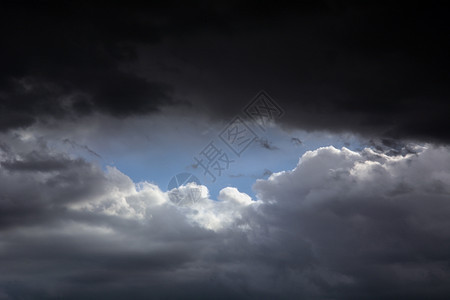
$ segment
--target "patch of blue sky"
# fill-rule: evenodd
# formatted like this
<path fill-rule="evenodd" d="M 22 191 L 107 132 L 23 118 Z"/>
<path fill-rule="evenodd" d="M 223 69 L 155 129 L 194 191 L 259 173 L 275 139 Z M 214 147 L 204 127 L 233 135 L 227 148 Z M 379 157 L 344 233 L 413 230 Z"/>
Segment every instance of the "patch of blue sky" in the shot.
<path fill-rule="evenodd" d="M 120 156 L 112 154 L 104 156 L 104 161 L 116 167 L 136 182 L 145 181 L 157 184 L 162 190 L 166 189 L 171 178 L 179 173 L 188 172 L 194 174 L 202 184 L 208 187 L 211 197 L 215 199 L 222 188 L 230 186 L 235 187 L 255 198 L 252 186 L 256 179 L 267 178 L 273 172 L 293 169 L 297 164 L 299 159 L 306 151 L 316 149 L 320 147 L 332 145 L 339 148 L 344 146 L 351 149 L 358 149 L 362 147 L 360 141 L 352 135 L 339 135 L 323 133 L 309 133 L 299 130 L 288 132 L 276 127 L 263 132 L 258 132 L 259 140 L 254 141 L 238 158 L 218 137 L 219 130 L 211 130 L 206 133 L 193 132 L 185 129 L 181 132 L 166 132 L 171 137 L 163 142 L 161 138 L 158 144 L 154 145 L 149 141 L 147 149 L 140 149 L 140 151 L 122 152 Z M 193 157 L 200 157 L 200 153 L 211 141 L 222 151 L 228 154 L 229 159 L 234 161 L 229 164 L 228 169 L 222 170 L 220 176 L 211 166 L 208 170 L 214 175 L 214 179 L 208 172 L 196 163 Z"/>
<path fill-rule="evenodd" d="M 251 126 L 260 139 L 255 141 L 238 157 L 220 140 L 219 135 L 226 123 L 214 122 L 200 118 L 185 117 L 170 114 L 149 119 L 141 119 L 129 120 L 121 125 L 105 120 L 101 120 L 91 126 L 90 135 L 86 136 L 85 131 L 82 139 L 74 135 L 65 144 L 65 148 L 72 148 L 72 152 L 91 161 L 95 161 L 104 167 L 112 165 L 128 176 L 135 182 L 147 181 L 158 185 L 162 190 L 166 190 L 171 178 L 180 173 L 188 172 L 193 174 L 209 189 L 211 197 L 215 199 L 222 188 L 230 186 L 235 187 L 255 198 L 252 186 L 258 178 L 268 178 L 271 172 L 275 172 L 294 169 L 300 157 L 307 151 L 330 145 L 340 148 L 344 146 L 353 150 L 362 148 L 362 143 L 358 138 L 350 134 L 333 134 L 322 132 L 309 132 L 298 130 L 287 131 L 275 126 L 262 131 L 255 126 Z M 194 157 L 199 157 L 200 153 L 211 141 L 234 161 L 228 167 L 219 177 L 217 173 L 215 182 L 196 162 Z"/>

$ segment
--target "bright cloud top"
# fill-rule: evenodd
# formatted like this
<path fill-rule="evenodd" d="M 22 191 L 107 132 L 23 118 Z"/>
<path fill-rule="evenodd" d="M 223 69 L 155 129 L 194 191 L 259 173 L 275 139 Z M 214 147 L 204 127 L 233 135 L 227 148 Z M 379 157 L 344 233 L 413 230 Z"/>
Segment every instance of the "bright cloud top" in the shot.
<path fill-rule="evenodd" d="M 149 182 L 136 183 L 112 166 L 104 170 L 83 160 L 55 153 L 41 145 L 36 149 L 15 154 L 6 147 L 1 147 L 0 189 L 2 193 L 0 200 L 0 300 L 39 295 L 43 299 L 59 298 L 74 299 L 89 295 L 107 299 L 122 298 L 126 295 L 144 299 L 161 297 L 230 298 L 293 297 L 351 299 L 398 299 L 400 294 L 409 298 L 429 296 L 431 284 L 437 296 L 450 292 L 448 257 L 450 250 L 450 150 L 444 147 L 426 146 L 412 146 L 410 153 L 400 156 L 390 156 L 368 148 L 358 152 L 327 147 L 305 153 L 293 170 L 272 174 L 268 180 L 259 180 L 253 185 L 258 199 L 254 199 L 232 187 L 223 188 L 217 200 L 209 199 L 207 187 L 191 184 L 166 192 Z M 197 201 L 177 205 L 171 199 L 173 192 L 182 197 L 194 194 L 198 196 Z"/>

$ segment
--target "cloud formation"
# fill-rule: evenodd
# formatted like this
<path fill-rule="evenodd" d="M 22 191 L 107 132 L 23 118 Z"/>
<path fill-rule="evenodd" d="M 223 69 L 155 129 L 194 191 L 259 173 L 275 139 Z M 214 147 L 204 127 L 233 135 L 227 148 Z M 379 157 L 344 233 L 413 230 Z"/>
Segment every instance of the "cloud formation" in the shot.
<path fill-rule="evenodd" d="M 180 187 L 180 194 L 195 190 L 200 197 L 196 202 L 177 205 L 170 200 L 170 193 L 149 182 L 134 183 L 129 177 L 111 166 L 105 170 L 83 160 L 53 152 L 42 145 L 32 151 L 1 151 L 0 184 L 0 299 L 36 298 L 41 299 L 75 299 L 93 297 L 97 299 L 147 298 L 238 298 L 271 299 L 275 298 L 340 299 L 444 299 L 449 292 L 450 214 L 450 150 L 445 147 L 409 145 L 416 152 L 391 156 L 369 148 L 358 152 L 327 147 L 305 153 L 294 170 L 274 173 L 266 180 L 259 180 L 253 185 L 259 199 L 253 199 L 231 187 L 223 188 L 217 200 L 209 199 L 206 187 L 193 184 Z"/>
<path fill-rule="evenodd" d="M 0 29 L 2 34 L 0 88 L 0 131 L 29 126 L 35 122 L 51 119 L 69 119 L 96 112 L 122 118 L 153 113 L 168 105 L 181 104 L 216 119 L 228 121 L 261 89 L 267 90 L 287 113 L 280 121 L 285 127 L 311 130 L 348 131 L 373 137 L 409 138 L 427 141 L 449 142 L 448 95 L 449 44 L 445 10 L 436 2 L 418 3 L 366 2 L 362 3 L 321 1 L 294 3 L 278 0 L 276 5 L 259 1 L 242 3 L 230 1 L 212 4 L 195 1 L 191 3 L 148 4 L 139 6 L 103 5 L 90 3 L 64 4 L 39 3 L 29 5 L 2 3 Z"/>

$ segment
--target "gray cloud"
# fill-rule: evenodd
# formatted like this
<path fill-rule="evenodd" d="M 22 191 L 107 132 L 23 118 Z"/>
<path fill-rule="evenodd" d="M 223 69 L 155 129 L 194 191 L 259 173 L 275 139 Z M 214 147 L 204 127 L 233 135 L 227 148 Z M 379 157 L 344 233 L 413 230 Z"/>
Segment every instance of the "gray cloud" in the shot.
<path fill-rule="evenodd" d="M 116 5 L 81 4 L 53 5 L 49 3 L 23 6 L 9 3 L 2 4 L 1 29 L 2 35 L 0 89 L 0 130 L 13 129 L 52 119 L 71 119 L 97 112 L 121 118 L 158 112 L 167 105 L 184 105 L 213 119 L 230 120 L 261 88 L 269 91 L 286 113 L 280 121 L 284 126 L 311 130 L 348 131 L 376 138 L 410 138 L 428 141 L 448 142 L 448 54 L 448 28 L 444 11 L 438 3 L 368 3 L 343 2 L 339 4 L 323 1 L 292 4 L 279 0 L 276 5 L 257 2 L 227 2 L 213 4 L 155 3 L 132 7 Z"/>
<path fill-rule="evenodd" d="M 89 146 L 84 145 L 80 145 L 74 141 L 70 141 L 72 140 L 66 138 L 66 139 L 62 140 L 64 141 L 62 142 L 70 145 L 74 148 L 78 148 L 82 149 L 86 151 L 90 154 L 98 158 L 101 158 L 101 155 L 96 152 L 88 147 Z"/>
<path fill-rule="evenodd" d="M 291 143 L 295 146 L 299 146 L 303 144 L 303 143 L 299 138 L 293 137 L 291 139 Z"/>
<path fill-rule="evenodd" d="M 256 141 L 260 146 L 268 150 L 277 150 L 280 149 L 276 146 L 266 138 L 257 138 Z"/>
<path fill-rule="evenodd" d="M 430 148 L 416 154 L 392 157 L 366 149 L 361 153 L 329 147 L 306 153 L 294 171 L 272 175 L 267 181 L 261 180 L 254 185 L 259 197 L 267 203 L 263 209 L 273 231 L 279 230 L 285 234 L 284 244 L 288 249 L 293 240 L 300 239 L 307 240 L 314 252 L 316 269 L 310 280 L 329 297 L 348 299 L 396 299 L 443 298 L 449 292 L 447 288 L 449 275 L 448 260 L 450 233 L 448 229 L 449 168 L 450 159 L 447 148 Z M 432 285 L 437 286 L 432 291 L 428 288 Z M 323 269 L 329 274 L 322 274 Z"/>
<path fill-rule="evenodd" d="M 428 145 L 425 149 L 415 145 L 415 153 L 393 156 L 369 149 L 359 152 L 329 147 L 307 152 L 294 170 L 273 174 L 266 180 L 257 180 L 254 188 L 260 200 L 255 200 L 233 188 L 222 189 L 217 202 L 208 198 L 206 187 L 192 185 L 181 188 L 180 193 L 189 193 L 188 189 L 199 189 L 200 201 L 181 206 L 174 205 L 167 194 L 151 183 L 133 183 L 129 177 L 113 168 L 103 171 L 98 167 L 82 160 L 51 152 L 44 148 L 12 158 L 3 151 L 0 172 L 0 229 L 2 236 L 0 243 L 0 294 L 4 299 L 35 298 L 42 299 L 95 297 L 99 299 L 122 299 L 131 295 L 135 298 L 236 298 L 381 299 L 443 299 L 448 293 L 450 239 L 448 216 L 450 149 Z M 20 161 L 22 167 L 12 167 Z"/>

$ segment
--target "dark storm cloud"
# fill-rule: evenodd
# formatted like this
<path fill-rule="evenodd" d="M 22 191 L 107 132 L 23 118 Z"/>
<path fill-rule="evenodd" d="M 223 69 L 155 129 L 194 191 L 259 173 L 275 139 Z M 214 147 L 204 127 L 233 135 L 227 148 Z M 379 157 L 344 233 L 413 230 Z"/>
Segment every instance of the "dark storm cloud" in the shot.
<path fill-rule="evenodd" d="M 72 159 L 65 155 L 46 155 L 47 149 L 39 149 L 22 155 L 18 154 L 9 155 L 0 162 L 0 176 L 1 180 L 0 187 L 0 231 L 11 226 L 24 225 L 30 225 L 50 223 L 64 214 L 64 206 L 70 203 L 89 199 L 103 192 L 102 184 L 104 180 L 103 171 L 81 159 Z"/>
<path fill-rule="evenodd" d="M 138 70 L 151 78 L 162 76 L 199 107 L 205 107 L 212 116 L 229 119 L 241 110 L 261 88 L 266 90 L 286 112 L 280 122 L 287 126 L 312 130 L 349 131 L 375 137 L 408 138 L 448 141 L 449 112 L 448 68 L 449 28 L 445 11 L 437 2 L 420 3 L 416 2 L 325 2 L 317 1 L 295 7 L 280 2 L 275 6 L 279 9 L 269 13 L 270 7 L 252 6 L 254 16 L 245 15 L 239 6 L 235 7 L 236 18 L 229 18 L 230 33 L 226 35 L 199 34 L 183 41 L 182 48 L 176 39 L 168 40 L 151 49 L 141 50 L 143 54 L 154 55 L 165 68 L 157 68 L 156 59 L 144 58 L 143 65 L 154 66 L 161 72 L 147 70 L 137 65 Z M 169 71 L 175 67 L 179 69 L 176 77 Z"/>
<path fill-rule="evenodd" d="M 28 125 L 46 117 L 76 116 L 94 111 L 120 116 L 143 114 L 158 110 L 161 106 L 173 103 L 190 103 L 198 110 L 226 120 L 233 116 L 261 89 L 268 90 L 287 113 L 280 121 L 287 126 L 314 130 L 349 131 L 380 137 L 449 141 L 448 68 L 448 28 L 447 17 L 439 2 L 348 2 L 308 1 L 295 4 L 279 2 L 232 2 L 209 4 L 201 2 L 136 5 L 127 6 L 68 3 L 53 5 L 48 2 L 36 4 L 2 4 L 1 31 L 0 120 L 2 129 Z"/>
<path fill-rule="evenodd" d="M 15 159 L 8 161 L 0 162 L 1 166 L 10 171 L 30 171 L 47 172 L 63 170 L 68 168 L 78 163 L 82 163 L 82 161 L 78 161 L 62 160 L 61 158 L 47 157 L 42 157 L 41 153 L 35 152 L 31 152 L 24 157 L 19 160 Z"/>
<path fill-rule="evenodd" d="M 0 60 L 2 68 L 0 74 L 0 130 L 27 126 L 38 120 L 44 120 L 49 117 L 57 118 L 74 117 L 95 111 L 120 117 L 146 114 L 156 111 L 163 106 L 176 102 L 171 96 L 174 87 L 157 79 L 149 80 L 126 68 L 127 64 L 140 61 L 136 50 L 137 46 L 157 44 L 167 38 L 173 37 L 181 42 L 176 48 L 182 48 L 182 40 L 190 34 L 204 32 L 213 35 L 227 30 L 231 13 L 226 5 L 210 5 L 198 2 L 188 3 L 177 2 L 137 4 L 129 6 L 88 2 L 64 3 L 47 1 L 38 3 L 2 3 L 1 8 L 0 29 L 1 39 Z"/>
<path fill-rule="evenodd" d="M 45 117 L 72 117 L 94 111 L 98 111 L 118 116 L 149 113 L 158 109 L 162 105 L 171 103 L 170 95 L 171 87 L 161 82 L 150 81 L 120 69 L 120 65 L 137 59 L 135 49 L 136 44 L 153 43 L 159 41 L 163 36 L 190 30 L 197 25 L 183 26 L 183 8 L 173 14 L 168 11 L 169 5 L 160 5 L 136 6 L 130 9 L 122 6 L 95 4 L 80 2 L 54 3 L 50 2 L 28 3 L 24 2 L 14 3 L 7 2 L 1 5 L 0 32 L 2 46 L 0 52 L 1 69 L 0 76 L 0 129 L 5 129 L 28 125 Z"/>
<path fill-rule="evenodd" d="M 373 148 L 387 155 L 395 156 L 400 155 L 405 155 L 413 153 L 416 153 L 417 151 L 414 147 L 409 144 L 405 143 L 400 140 L 389 138 L 383 138 L 381 139 L 373 139 L 369 141 L 369 145 Z"/>

